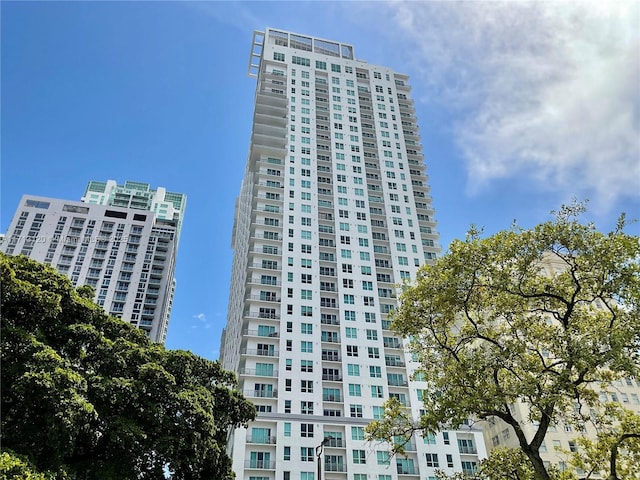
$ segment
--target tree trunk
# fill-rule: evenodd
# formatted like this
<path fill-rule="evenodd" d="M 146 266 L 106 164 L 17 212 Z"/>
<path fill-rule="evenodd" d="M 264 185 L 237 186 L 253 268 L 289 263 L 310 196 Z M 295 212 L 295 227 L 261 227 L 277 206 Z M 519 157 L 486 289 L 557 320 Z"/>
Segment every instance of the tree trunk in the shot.
<path fill-rule="evenodd" d="M 535 473 L 535 480 L 552 480 L 539 454 L 539 451 L 528 448 L 522 450 L 526 454 L 530 461 Z"/>

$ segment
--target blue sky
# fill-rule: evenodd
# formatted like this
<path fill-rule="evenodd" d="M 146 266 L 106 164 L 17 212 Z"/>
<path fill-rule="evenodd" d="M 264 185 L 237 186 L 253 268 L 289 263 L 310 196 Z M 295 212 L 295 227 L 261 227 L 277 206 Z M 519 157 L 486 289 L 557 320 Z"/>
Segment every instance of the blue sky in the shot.
<path fill-rule="evenodd" d="M 483 226 L 487 234 L 509 227 L 515 219 L 525 228 L 549 219 L 549 212 L 574 198 L 589 199 L 589 218 L 602 230 L 611 230 L 620 211 L 640 218 L 640 4 L 636 2 L 571 2 L 509 3 L 487 2 L 19 2 L 1 2 L 1 160 L 1 232 L 5 232 L 22 193 L 79 200 L 88 179 L 138 180 L 189 195 L 178 258 L 176 295 L 167 341 L 168 348 L 187 349 L 212 360 L 218 357 L 220 334 L 225 323 L 232 254 L 230 246 L 235 199 L 240 189 L 250 134 L 255 80 L 247 76 L 252 31 L 272 27 L 354 44 L 356 57 L 410 74 L 443 248 L 454 238 L 462 238 L 471 224 Z M 628 231 L 639 234 L 637 223 Z"/>

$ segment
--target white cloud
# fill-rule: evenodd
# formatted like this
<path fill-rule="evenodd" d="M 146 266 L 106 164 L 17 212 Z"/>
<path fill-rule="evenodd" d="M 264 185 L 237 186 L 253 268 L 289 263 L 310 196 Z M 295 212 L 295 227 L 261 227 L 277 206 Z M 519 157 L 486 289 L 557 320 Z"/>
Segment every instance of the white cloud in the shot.
<path fill-rule="evenodd" d="M 591 198 L 598 209 L 605 209 L 621 198 L 637 197 L 640 186 L 640 29 L 640 4 L 636 2 L 549 2 L 529 3 L 507 2 L 402 2 L 388 3 L 393 18 L 411 45 L 412 70 L 420 72 L 412 83 L 421 83 L 419 91 L 427 91 L 431 102 L 436 97 L 456 116 L 452 130 L 466 163 L 469 193 L 488 188 L 495 179 L 526 178 L 534 188 Z"/>
<path fill-rule="evenodd" d="M 206 315 L 203 313 L 199 313 L 194 315 L 193 314 L 193 318 L 203 321 L 206 321 Z"/>

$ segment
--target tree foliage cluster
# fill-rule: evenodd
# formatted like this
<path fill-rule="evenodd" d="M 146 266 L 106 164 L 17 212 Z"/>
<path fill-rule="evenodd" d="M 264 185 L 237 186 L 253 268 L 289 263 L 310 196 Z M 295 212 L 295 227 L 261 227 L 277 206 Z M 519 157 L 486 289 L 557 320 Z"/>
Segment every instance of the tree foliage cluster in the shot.
<path fill-rule="evenodd" d="M 546 435 L 555 424 L 571 424 L 578 433 L 588 427 L 597 436 L 579 438 L 579 452 L 570 456 L 574 467 L 582 468 L 591 479 L 597 474 L 610 478 L 640 478 L 640 417 L 618 404 L 604 404 L 597 392 L 602 389 L 613 392 L 615 380 L 638 377 L 640 366 L 640 239 L 626 233 L 624 215 L 611 233 L 599 233 L 593 225 L 579 222 L 585 206 L 577 204 L 563 207 L 552 220 L 527 230 L 515 226 L 484 239 L 473 227 L 464 241 L 453 241 L 448 252 L 433 265 L 422 267 L 414 284 L 406 285 L 392 327 L 401 335 L 412 339 L 411 348 L 420 364 L 419 371 L 429 384 L 424 397 L 424 414 L 418 423 L 394 401 L 389 402 L 386 416 L 369 427 L 371 437 L 392 439 L 394 435 L 408 435 L 417 430 L 432 432 L 461 425 L 467 419 L 500 419 L 517 437 L 519 451 L 497 452 L 485 463 L 485 472 L 498 472 L 484 478 L 542 479 L 560 477 L 545 465 L 539 453 Z M 517 416 L 515 405 L 527 405 L 527 418 Z M 509 471 L 509 462 L 519 468 Z"/>
<path fill-rule="evenodd" d="M 158 479 L 170 472 L 174 479 L 232 479 L 231 462 L 225 451 L 228 430 L 255 418 L 255 407 L 237 391 L 235 375 L 223 370 L 219 364 L 184 351 L 172 351 L 149 341 L 143 332 L 110 315 L 91 301 L 93 294 L 87 286 L 75 290 L 69 279 L 50 268 L 21 256 L 9 257 L 1 255 L 2 361 L 2 447 L 25 457 L 3 456 L 3 464 L 19 464 L 24 460 L 49 475 L 45 478 L 102 479 Z"/>

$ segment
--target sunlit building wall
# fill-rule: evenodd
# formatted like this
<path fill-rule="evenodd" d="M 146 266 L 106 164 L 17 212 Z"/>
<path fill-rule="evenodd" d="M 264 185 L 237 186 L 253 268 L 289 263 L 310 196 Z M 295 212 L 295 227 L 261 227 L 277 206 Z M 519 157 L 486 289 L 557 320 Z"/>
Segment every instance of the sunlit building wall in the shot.
<path fill-rule="evenodd" d="M 69 277 L 75 286 L 90 285 L 96 290 L 95 301 L 111 315 L 117 316 L 142 329 L 153 341 L 165 343 L 175 288 L 175 269 L 178 239 L 186 201 L 186 195 L 168 192 L 161 188 L 152 191 L 147 183 L 127 182 L 121 187 L 111 180 L 107 182 L 89 182 L 82 202 L 27 195 L 23 196 L 1 245 L 0 250 L 10 255 L 25 255 L 33 259 L 50 265 Z"/>
<path fill-rule="evenodd" d="M 406 455 L 388 459 L 389 445 L 365 441 L 363 427 L 382 415 L 382 403 L 393 396 L 419 416 L 424 382 L 411 380 L 417 365 L 405 349 L 406 341 L 391 332 L 389 314 L 396 306 L 401 281 L 414 278 L 418 267 L 435 259 L 440 249 L 416 117 L 407 75 L 356 59 L 352 45 L 269 29 L 254 33 L 248 74 L 257 79 L 251 144 L 240 195 L 237 201 L 232 244 L 235 252 L 227 324 L 222 336 L 221 355 L 224 367 L 238 373 L 242 393 L 257 405 L 258 420 L 231 433 L 229 448 L 237 478 L 247 480 L 310 480 L 317 478 L 315 448 L 325 442 L 322 458 L 323 478 L 331 480 L 401 480 L 435 478 L 435 470 L 473 472 L 485 452 L 481 430 L 471 427 L 410 440 Z"/>

